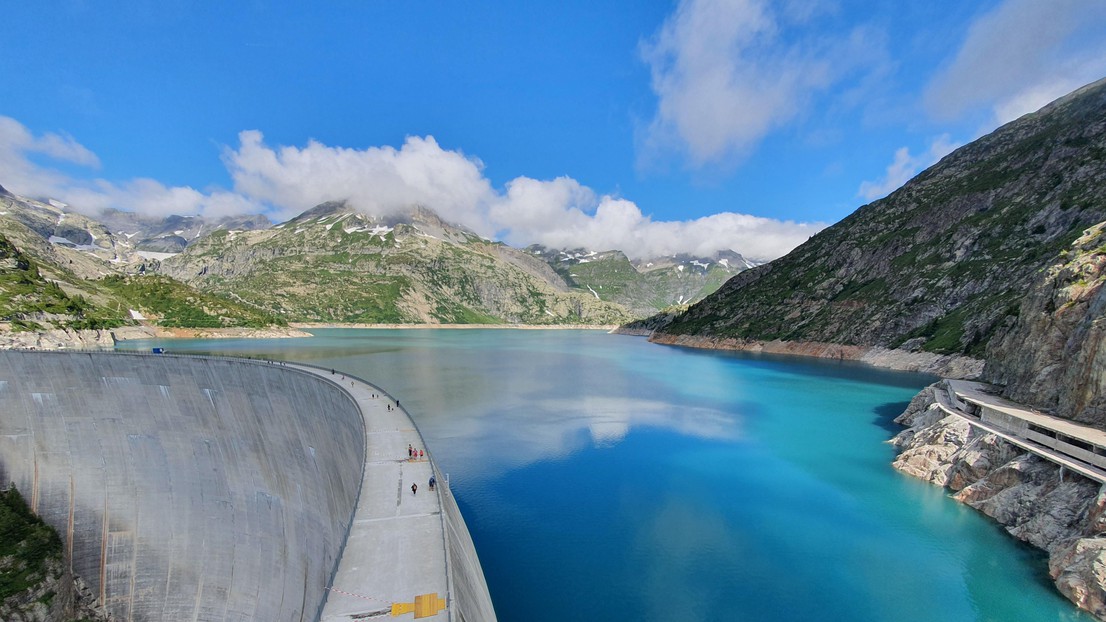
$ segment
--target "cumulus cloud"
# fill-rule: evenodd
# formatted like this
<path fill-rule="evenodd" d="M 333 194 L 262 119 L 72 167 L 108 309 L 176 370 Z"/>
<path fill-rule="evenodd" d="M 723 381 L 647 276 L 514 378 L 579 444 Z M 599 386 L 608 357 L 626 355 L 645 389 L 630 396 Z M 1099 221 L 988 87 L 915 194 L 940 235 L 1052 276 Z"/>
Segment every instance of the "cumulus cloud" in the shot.
<path fill-rule="evenodd" d="M 50 134 L 36 137 L 12 118 L 0 117 L 0 170 L 6 176 L 0 181 L 15 194 L 60 199 L 79 211 L 93 215 L 108 207 L 154 216 L 185 215 L 219 216 L 263 212 L 280 221 L 328 200 L 344 200 L 363 213 L 379 216 L 398 214 L 417 205 L 430 208 L 447 220 L 520 246 L 537 243 L 553 247 L 586 247 L 597 250 L 621 250 L 634 259 L 685 253 L 707 256 L 721 250 L 734 250 L 754 259 L 771 259 L 780 256 L 822 228 L 823 223 L 794 223 L 727 212 L 689 221 L 654 221 L 630 200 L 596 193 L 568 176 L 546 181 L 519 176 L 499 192 L 484 175 L 482 162 L 459 151 L 443 149 L 432 137 L 408 137 L 399 148 L 385 146 L 356 149 L 333 147 L 311 140 L 305 147 L 266 145 L 261 131 L 241 131 L 237 148 L 225 147 L 222 158 L 234 183 L 233 189 L 198 190 L 185 186 L 168 186 L 147 177 L 115 182 L 102 179 L 84 180 L 34 162 L 26 156 L 31 153 L 88 166 L 99 164 L 96 156 L 71 138 Z"/>
<path fill-rule="evenodd" d="M 721 250 L 735 250 L 753 259 L 768 260 L 781 256 L 824 227 L 823 223 L 799 223 L 726 212 L 687 221 L 654 221 L 631 201 L 606 195 L 599 197 L 573 180 L 566 178 L 544 181 L 521 177 L 508 183 L 506 192 L 491 209 L 493 221 L 505 228 L 505 240 L 518 245 L 537 243 L 556 248 L 619 249 L 632 258 L 640 259 L 686 253 L 707 257 Z"/>
<path fill-rule="evenodd" d="M 827 88 L 851 70 L 883 56 L 870 47 L 881 38 L 865 36 L 862 27 L 836 36 L 803 29 L 820 15 L 819 4 L 797 1 L 772 3 L 765 0 L 682 0 L 673 14 L 663 24 L 656 36 L 641 46 L 642 59 L 650 66 L 653 90 L 658 100 L 655 116 L 644 131 L 641 142 L 643 162 L 672 150 L 685 153 L 691 166 L 700 166 L 746 155 L 767 133 L 799 116 L 815 93 Z"/>
<path fill-rule="evenodd" d="M 951 140 L 948 134 L 943 134 L 932 140 L 926 151 L 916 156 L 912 155 L 907 147 L 902 147 L 896 150 L 892 163 L 887 167 L 884 177 L 876 181 L 866 181 L 862 182 L 858 191 L 858 196 L 870 201 L 886 196 L 903 185 L 920 171 L 934 164 L 943 157 L 961 145 Z"/>
<path fill-rule="evenodd" d="M 302 148 L 287 146 L 273 148 L 265 145 L 261 132 L 252 130 L 239 133 L 239 149 L 225 149 L 223 158 L 231 174 L 237 192 L 277 207 L 279 216 L 290 216 L 328 200 L 348 200 L 361 210 L 376 215 L 394 214 L 417 204 L 432 208 L 445 219 L 465 225 L 487 235 L 491 230 L 478 207 L 487 204 L 494 195 L 490 183 L 483 175 L 481 162 L 460 152 L 442 149 L 432 137 L 408 137 L 399 149 L 388 146 L 354 149 L 328 146 L 313 140 Z"/>
<path fill-rule="evenodd" d="M 70 137 L 52 133 L 48 133 L 35 137 L 25 126 L 10 117 L 0 116 L 0 170 L 5 175 L 2 183 L 8 190 L 18 194 L 43 191 L 56 195 L 56 190 L 65 185 L 66 176 L 59 172 L 38 166 L 29 158 L 34 154 L 56 160 L 89 167 L 98 167 L 100 163 L 95 154 Z"/>
<path fill-rule="evenodd" d="M 399 213 L 417 204 L 430 208 L 447 220 L 466 226 L 483 235 L 495 235 L 516 246 L 538 243 L 553 247 L 585 247 L 600 250 L 619 249 L 635 259 L 682 253 L 709 255 L 721 250 L 732 249 L 759 260 L 777 258 L 819 230 L 825 225 L 788 222 L 729 213 L 683 222 L 655 222 L 629 200 L 599 195 L 568 176 L 544 181 L 521 176 L 508 182 L 503 192 L 496 191 L 483 175 L 481 162 L 458 151 L 445 150 L 431 137 L 408 137 L 399 149 L 387 146 L 356 149 L 333 147 L 311 140 L 305 148 L 265 145 L 261 132 L 246 131 L 239 134 L 239 148 L 225 150 L 224 159 L 235 182 L 236 192 L 274 206 L 281 217 L 291 216 L 326 200 L 347 200 L 362 212 L 379 216 Z"/>
<path fill-rule="evenodd" d="M 1106 39 L 1100 34 L 1106 30 L 1106 4 L 1099 0 L 1006 0 L 972 24 L 963 43 L 947 67 L 933 78 L 925 93 L 925 106 L 934 117 L 945 120 L 957 118 L 968 111 L 980 108 L 990 108 L 994 124 L 1001 124 L 1033 111 L 1076 88 L 1106 75 Z"/>
<path fill-rule="evenodd" d="M 166 186 L 155 180 L 147 178 L 137 178 L 120 184 L 99 180 L 90 183 L 72 182 L 55 195 L 77 210 L 92 215 L 109 208 L 131 211 L 151 217 L 166 217 L 172 215 L 192 216 L 199 215 L 216 218 L 226 216 L 261 212 L 262 205 L 241 195 L 221 190 L 204 193 L 187 186 Z"/>

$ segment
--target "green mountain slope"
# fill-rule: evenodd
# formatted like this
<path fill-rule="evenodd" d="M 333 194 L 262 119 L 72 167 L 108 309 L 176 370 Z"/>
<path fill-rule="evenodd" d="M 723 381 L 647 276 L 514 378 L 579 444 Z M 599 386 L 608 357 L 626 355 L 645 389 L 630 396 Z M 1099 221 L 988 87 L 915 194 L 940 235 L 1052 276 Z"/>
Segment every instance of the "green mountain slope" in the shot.
<path fill-rule="evenodd" d="M 932 352 L 981 354 L 992 337 L 1016 318 L 1022 297 L 1041 273 L 1089 227 L 1106 219 L 1106 81 L 1097 82 L 1011 123 L 949 155 L 886 198 L 864 206 L 782 258 L 734 277 L 716 293 L 677 317 L 658 334 L 817 342 L 926 349 Z"/>
<path fill-rule="evenodd" d="M 747 267 L 748 263 L 739 254 L 728 251 L 709 259 L 694 258 L 686 256 L 660 258 L 648 261 L 631 262 L 622 251 L 593 252 L 582 249 L 568 250 L 552 250 L 535 244 L 525 249 L 530 253 L 545 260 L 574 289 L 588 293 L 597 299 L 613 302 L 624 306 L 637 316 L 646 317 L 674 306 L 687 305 L 698 301 L 717 290 L 725 281 Z"/>
<path fill-rule="evenodd" d="M 170 327 L 255 327 L 287 324 L 284 320 L 228 297 L 202 292 L 164 276 L 145 274 L 143 261 L 98 222 L 78 214 L 68 213 L 54 206 L 0 192 L 0 317 L 0 321 L 17 330 L 33 330 L 57 328 L 80 329 L 100 329 L 135 323 L 132 310 L 154 324 Z"/>
<path fill-rule="evenodd" d="M 427 210 L 417 210 L 409 217 L 388 222 L 363 215 L 340 203 L 327 203 L 272 228 L 260 231 L 220 231 L 192 243 L 184 252 L 161 263 L 159 271 L 207 291 L 225 294 L 293 321 L 415 323 L 443 323 L 610 324 L 628 320 L 630 316 L 622 306 L 597 300 L 592 295 L 572 291 L 545 263 L 522 252 L 490 241 L 445 223 Z"/>
<path fill-rule="evenodd" d="M 4 236 L 0 234 L 0 322 L 7 323 L 16 330 L 33 330 L 50 327 L 82 329 L 113 327 L 122 323 L 120 319 L 104 309 L 96 307 L 81 295 L 69 295 L 54 281 L 49 281 L 43 277 L 36 262 L 18 249 Z"/>

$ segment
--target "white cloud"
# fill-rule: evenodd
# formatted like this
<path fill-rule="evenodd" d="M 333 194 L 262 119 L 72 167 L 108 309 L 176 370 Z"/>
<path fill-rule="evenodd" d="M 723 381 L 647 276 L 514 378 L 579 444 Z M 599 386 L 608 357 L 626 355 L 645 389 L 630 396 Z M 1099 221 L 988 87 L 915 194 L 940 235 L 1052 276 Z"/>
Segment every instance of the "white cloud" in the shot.
<path fill-rule="evenodd" d="M 66 177 L 59 172 L 36 165 L 29 157 L 34 154 L 43 155 L 53 159 L 85 166 L 98 167 L 100 162 L 93 153 L 70 137 L 49 133 L 36 137 L 19 122 L 9 117 L 0 116 L 0 169 L 4 176 L 0 183 L 10 191 L 19 194 L 43 192 L 58 197 L 57 189 L 65 185 Z"/>
<path fill-rule="evenodd" d="M 896 150 L 892 163 L 887 167 L 884 177 L 876 181 L 862 181 L 857 195 L 869 201 L 884 197 L 900 187 L 922 170 L 936 163 L 943 157 L 961 145 L 951 140 L 948 134 L 943 134 L 932 140 L 926 152 L 915 156 L 911 155 L 907 147 L 902 147 Z"/>
<path fill-rule="evenodd" d="M 378 215 L 393 214 L 417 204 L 431 208 L 447 220 L 466 225 L 483 234 L 492 232 L 478 207 L 487 204 L 494 195 L 490 182 L 482 175 L 482 162 L 457 151 L 443 150 L 432 137 L 408 137 L 400 149 L 387 146 L 366 148 L 361 150 L 327 146 L 312 140 L 303 148 L 284 146 L 275 149 L 265 145 L 261 132 L 252 130 L 239 133 L 240 146 L 237 150 L 225 149 L 224 160 L 234 181 L 236 191 L 253 199 L 266 202 L 278 208 L 278 218 L 291 216 L 328 200 L 348 200 L 363 212 Z"/>
<path fill-rule="evenodd" d="M 1006 0 L 972 24 L 962 45 L 948 66 L 931 81 L 925 93 L 925 104 L 930 113 L 940 119 L 954 119 L 973 109 L 990 108 L 994 124 L 1001 124 L 1033 111 L 1076 88 L 1106 75 L 1106 7 L 1101 0 Z"/>
<path fill-rule="evenodd" d="M 395 214 L 419 204 L 431 209 L 448 221 L 459 223 L 483 235 L 499 234 L 504 240 L 517 245 L 539 243 L 554 247 L 586 247 L 597 250 L 621 250 L 631 257 L 642 258 L 683 253 L 708 256 L 729 248 L 756 260 L 779 257 L 823 227 L 822 223 L 794 223 L 727 212 L 689 221 L 654 221 L 629 200 L 598 194 L 568 176 L 545 181 L 519 177 L 507 183 L 504 193 L 496 191 L 482 172 L 482 162 L 460 152 L 444 149 L 431 137 L 408 137 L 399 149 L 388 146 L 354 149 L 328 146 L 312 140 L 304 147 L 266 145 L 260 131 L 241 131 L 237 149 L 224 148 L 223 159 L 234 182 L 234 191 L 216 189 L 205 192 L 184 186 L 168 186 L 147 177 L 118 182 L 101 179 L 83 180 L 33 162 L 26 155 L 31 152 L 84 165 L 98 164 L 96 156 L 72 139 L 50 134 L 36 138 L 17 121 L 0 116 L 0 182 L 16 194 L 60 199 L 79 211 L 93 215 L 106 208 L 123 209 L 157 217 L 200 214 L 213 217 L 266 211 L 277 220 L 290 217 L 327 200 L 346 200 L 361 211 L 375 215 Z"/>
<path fill-rule="evenodd" d="M 0 184 L 15 194 L 60 199 L 77 210 L 93 215 L 108 207 L 155 216 L 207 214 L 213 216 L 259 212 L 261 205 L 242 196 L 221 191 L 203 193 L 189 187 L 168 187 L 155 180 L 139 178 L 118 184 L 103 179 L 81 180 L 53 168 L 37 164 L 28 156 L 36 154 L 55 160 L 97 169 L 101 163 L 96 155 L 71 137 L 52 133 L 35 136 L 19 122 L 9 117 L 0 116 L 0 170 L 4 176 Z"/>
<path fill-rule="evenodd" d="M 224 158 L 235 182 L 235 190 L 252 199 L 274 205 L 282 217 L 291 216 L 326 200 L 347 200 L 359 210 L 374 215 L 396 214 L 417 204 L 433 209 L 446 220 L 462 224 L 484 235 L 498 234 L 507 242 L 521 246 L 538 243 L 553 247 L 586 247 L 598 250 L 619 249 L 636 258 L 685 253 L 708 255 L 730 248 L 756 259 L 770 259 L 781 256 L 825 225 L 788 222 L 729 213 L 683 222 L 654 222 L 629 200 L 598 195 L 569 176 L 546 181 L 519 177 L 507 183 L 505 192 L 499 194 L 483 175 L 481 161 L 443 148 L 431 137 L 408 137 L 399 149 L 386 146 L 355 149 L 332 147 L 311 140 L 305 148 L 265 146 L 260 131 L 241 132 L 239 149 L 225 151 Z"/>
<path fill-rule="evenodd" d="M 642 161 L 655 159 L 672 150 L 683 152 L 694 167 L 744 156 L 772 130 L 790 121 L 806 109 L 811 98 L 855 68 L 882 59 L 884 55 L 871 47 L 882 38 L 863 35 L 863 28 L 827 36 L 825 32 L 802 30 L 820 15 L 819 6 L 809 2 L 770 3 L 766 0 L 682 0 L 654 38 L 641 46 L 642 57 L 651 68 L 653 90 L 658 99 L 656 114 L 641 136 Z"/>
<path fill-rule="evenodd" d="M 538 243 L 551 247 L 583 247 L 599 250 L 619 249 L 632 258 L 647 258 L 683 253 L 708 257 L 720 250 L 732 249 L 754 259 L 768 260 L 781 256 L 823 228 L 823 223 L 798 223 L 726 212 L 688 221 L 654 221 L 631 201 L 610 196 L 595 197 L 591 191 L 566 178 L 544 181 L 521 177 L 509 182 L 506 193 L 492 209 L 493 220 L 506 229 L 505 240 L 519 245 Z"/>
<path fill-rule="evenodd" d="M 39 153 L 54 159 L 91 167 L 100 167 L 99 159 L 89 150 L 71 137 L 48 132 L 37 138 L 16 120 L 5 116 L 0 116 L 0 152 L 5 156 L 20 153 Z"/>
<path fill-rule="evenodd" d="M 223 216 L 261 212 L 262 205 L 243 196 L 220 190 L 204 193 L 189 187 L 168 187 L 155 180 L 146 178 L 137 178 L 120 184 L 99 180 L 89 183 L 73 182 L 56 194 L 76 210 L 92 215 L 96 214 L 107 208 L 112 208 L 135 212 L 152 217 L 183 216 L 202 215 L 215 218 Z"/>

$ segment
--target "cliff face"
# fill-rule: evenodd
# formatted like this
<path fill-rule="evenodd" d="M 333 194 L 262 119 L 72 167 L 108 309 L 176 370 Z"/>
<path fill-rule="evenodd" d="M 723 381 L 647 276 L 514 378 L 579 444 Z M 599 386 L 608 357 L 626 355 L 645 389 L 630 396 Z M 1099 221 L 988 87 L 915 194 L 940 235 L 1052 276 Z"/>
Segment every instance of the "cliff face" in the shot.
<path fill-rule="evenodd" d="M 1025 297 L 1017 317 L 998 339 L 992 341 L 988 350 L 984 378 L 990 382 L 1006 386 L 1005 397 L 1051 411 L 1059 416 L 1106 428 L 1106 315 L 1106 272 L 1106 223 L 1101 223 L 1088 229 L 1054 265 L 1046 270 Z"/>
<path fill-rule="evenodd" d="M 986 344 L 1017 314 L 1021 298 L 1037 279 L 1039 273 L 1090 226 L 1106 219 L 1106 81 L 1100 81 L 1003 127 L 949 155 L 886 198 L 863 207 L 778 260 L 735 276 L 714 294 L 676 318 L 661 333 L 770 341 L 804 341 L 982 355 Z"/>

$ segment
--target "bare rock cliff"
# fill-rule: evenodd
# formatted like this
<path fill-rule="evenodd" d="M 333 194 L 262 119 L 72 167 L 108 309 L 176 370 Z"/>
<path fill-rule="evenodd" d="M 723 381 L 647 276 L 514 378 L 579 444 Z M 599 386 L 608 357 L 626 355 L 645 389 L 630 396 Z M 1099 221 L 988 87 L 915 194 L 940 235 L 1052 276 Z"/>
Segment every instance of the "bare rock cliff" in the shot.
<path fill-rule="evenodd" d="M 1047 552 L 1049 556 L 1049 572 L 1059 590 L 1077 605 L 1106 621 L 1106 490 L 1095 482 L 1070 473 L 1062 474 L 1058 466 L 1025 452 L 994 435 L 969 426 L 967 421 L 955 415 L 948 415 L 938 407 L 934 395 L 938 384 L 922 390 L 896 422 L 909 427 L 890 441 L 902 451 L 894 463 L 895 469 L 951 490 L 954 498 L 990 516 L 1015 537 Z"/>
<path fill-rule="evenodd" d="M 1086 231 L 1061 258 L 1059 262 L 1047 269 L 1025 297 L 1016 320 L 1002 337 L 994 340 L 988 350 L 984 377 L 988 382 L 1006 386 L 1005 396 L 1014 401 L 1029 404 L 1057 415 L 1106 429 L 1106 290 L 1106 223 L 1099 223 Z"/>

